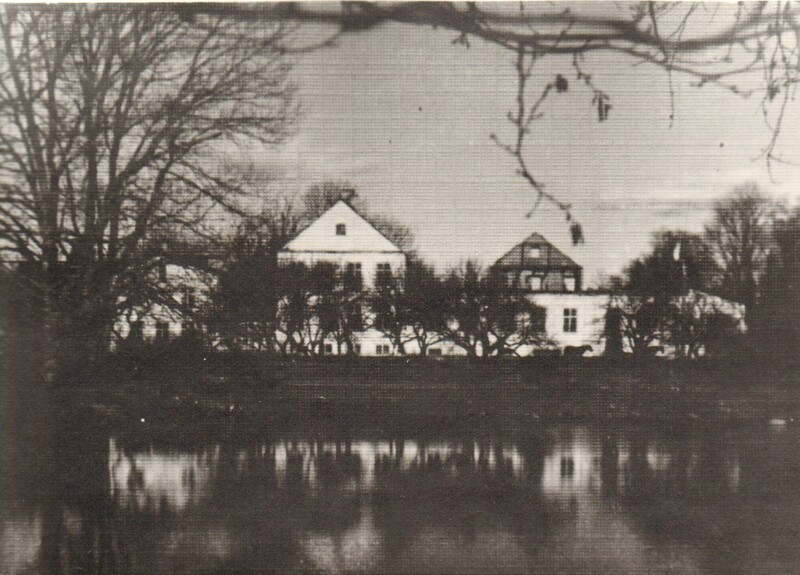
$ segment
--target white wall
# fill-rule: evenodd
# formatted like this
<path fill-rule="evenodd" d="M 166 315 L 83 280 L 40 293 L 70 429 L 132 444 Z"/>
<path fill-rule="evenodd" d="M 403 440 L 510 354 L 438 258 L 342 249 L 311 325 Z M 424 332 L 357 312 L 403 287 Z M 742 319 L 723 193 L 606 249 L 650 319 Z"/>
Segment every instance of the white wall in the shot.
<path fill-rule="evenodd" d="M 339 201 L 286 245 L 278 256 L 279 263 L 300 262 L 310 267 L 320 263 L 331 263 L 337 265 L 343 271 L 349 263 L 360 263 L 364 287 L 374 288 L 377 265 L 383 263 L 390 264 L 392 273 L 395 277 L 405 274 L 406 257 L 404 253 L 355 211 L 345 201 Z M 338 235 L 336 227 L 342 223 L 345 227 L 345 235 Z"/>
<path fill-rule="evenodd" d="M 606 294 L 576 293 L 541 293 L 528 296 L 534 303 L 546 310 L 546 327 L 547 335 L 554 340 L 557 347 L 591 345 L 593 349 L 587 355 L 601 355 L 605 348 L 604 333 L 606 312 L 611 297 Z M 573 333 L 564 331 L 564 312 L 566 308 L 577 310 L 577 331 Z"/>
<path fill-rule="evenodd" d="M 379 252 L 400 253 L 400 249 L 384 236 L 356 212 L 345 201 L 339 201 L 300 233 L 284 247 L 283 251 L 296 252 L 310 251 L 315 252 Z M 346 229 L 345 235 L 337 235 L 336 230 L 337 224 L 344 224 Z"/>
<path fill-rule="evenodd" d="M 604 333 L 606 312 L 610 297 L 605 294 L 563 293 L 532 294 L 529 296 L 536 304 L 546 310 L 546 331 L 557 347 L 591 345 L 593 350 L 585 356 L 601 355 L 605 347 Z M 361 356 L 375 356 L 375 345 L 391 343 L 381 332 L 371 329 L 355 335 L 354 341 L 361 344 Z M 444 341 L 430 347 L 441 349 L 443 356 L 466 356 L 466 351 L 449 341 Z M 577 332 L 564 332 L 564 308 L 576 309 L 577 313 Z M 412 340 L 404 346 L 407 355 L 415 355 L 419 354 L 419 346 Z M 531 346 L 524 346 L 517 351 L 523 357 L 530 354 L 536 349 Z M 330 339 L 334 352 L 336 348 L 335 341 Z"/>

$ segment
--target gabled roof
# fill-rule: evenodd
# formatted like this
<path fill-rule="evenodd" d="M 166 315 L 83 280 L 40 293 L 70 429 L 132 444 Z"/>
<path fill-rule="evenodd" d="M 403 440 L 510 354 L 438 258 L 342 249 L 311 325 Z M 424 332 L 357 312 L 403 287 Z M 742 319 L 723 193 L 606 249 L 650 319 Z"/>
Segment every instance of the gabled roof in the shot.
<path fill-rule="evenodd" d="M 391 241 L 369 221 L 359 213 L 345 200 L 339 200 L 319 217 L 300 232 L 281 249 L 285 252 L 351 252 L 402 253 L 402 250 Z M 338 224 L 344 224 L 346 231 L 345 235 L 336 235 L 336 228 Z"/>
<path fill-rule="evenodd" d="M 494 267 L 506 267 L 517 268 L 527 266 L 561 268 L 581 268 L 578 264 L 559 250 L 544 238 L 541 234 L 534 232 L 524 240 L 515 246 L 495 262 Z M 526 256 L 526 248 L 537 247 L 541 248 L 541 257 L 536 259 L 531 258 Z"/>

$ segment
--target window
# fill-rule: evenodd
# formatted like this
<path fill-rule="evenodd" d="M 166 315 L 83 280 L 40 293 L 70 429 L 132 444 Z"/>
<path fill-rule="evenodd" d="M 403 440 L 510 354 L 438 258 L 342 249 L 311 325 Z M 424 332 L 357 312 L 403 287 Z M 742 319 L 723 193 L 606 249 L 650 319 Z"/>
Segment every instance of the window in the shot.
<path fill-rule="evenodd" d="M 563 478 L 571 478 L 574 476 L 575 466 L 574 459 L 570 457 L 562 457 L 560 463 L 560 476 Z"/>
<path fill-rule="evenodd" d="M 361 345 L 360 343 L 357 343 L 353 344 L 353 347 L 355 355 L 360 355 L 361 353 Z"/>
<path fill-rule="evenodd" d="M 563 331 L 569 333 L 573 333 L 577 332 L 577 310 L 574 308 L 565 308 L 563 312 Z"/>
<path fill-rule="evenodd" d="M 390 264 L 386 263 L 381 263 L 377 265 L 375 281 L 375 288 L 385 287 L 387 288 L 391 286 L 392 282 L 392 273 Z"/>
<path fill-rule="evenodd" d="M 528 250 L 528 256 L 533 259 L 537 259 L 541 257 L 541 251 L 539 247 L 530 247 Z"/>
<path fill-rule="evenodd" d="M 330 343 L 325 343 L 323 349 L 323 354 L 325 355 L 329 355 L 333 353 L 333 345 Z"/>
<path fill-rule="evenodd" d="M 546 309 L 542 307 L 537 307 L 532 310 L 530 319 L 531 325 L 532 330 L 536 333 L 546 333 Z"/>
<path fill-rule="evenodd" d="M 384 287 L 390 285 L 392 276 L 391 269 L 391 265 L 388 263 L 379 263 L 377 265 L 376 276 L 375 281 L 376 287 Z"/>
<path fill-rule="evenodd" d="M 529 283 L 531 291 L 541 291 L 543 286 L 543 276 L 533 275 L 529 279 Z"/>
<path fill-rule="evenodd" d="M 387 310 L 380 311 L 375 314 L 373 322 L 373 327 L 379 331 L 387 332 L 390 328 L 392 316 L 392 311 L 387 309 Z"/>
<path fill-rule="evenodd" d="M 520 288 L 525 289 L 529 289 L 531 284 L 530 283 L 532 275 L 533 275 L 531 271 L 522 271 L 520 274 Z"/>
<path fill-rule="evenodd" d="M 565 287 L 566 291 L 571 291 L 569 292 L 575 291 L 576 287 L 576 277 L 572 275 L 567 275 L 564 279 Z"/>
<path fill-rule="evenodd" d="M 156 325 L 156 341 L 161 342 L 166 342 L 169 338 L 169 322 L 159 321 Z"/>
<path fill-rule="evenodd" d="M 361 306 L 358 304 L 352 304 L 348 310 L 347 321 L 349 329 L 353 331 L 359 331 L 363 329 L 363 318 Z"/>
<path fill-rule="evenodd" d="M 336 235 L 339 236 L 345 236 L 346 234 L 346 225 L 343 223 L 340 223 L 336 224 Z"/>
<path fill-rule="evenodd" d="M 376 355 L 390 355 L 390 346 L 387 344 L 377 344 L 376 347 Z"/>
<path fill-rule="evenodd" d="M 428 355 L 431 356 L 442 356 L 442 349 L 440 348 L 432 348 L 428 350 Z"/>
<path fill-rule="evenodd" d="M 353 263 L 348 263 L 346 266 L 346 270 L 344 280 L 344 288 L 350 291 L 359 291 L 363 288 L 362 269 L 362 265 L 358 262 Z"/>

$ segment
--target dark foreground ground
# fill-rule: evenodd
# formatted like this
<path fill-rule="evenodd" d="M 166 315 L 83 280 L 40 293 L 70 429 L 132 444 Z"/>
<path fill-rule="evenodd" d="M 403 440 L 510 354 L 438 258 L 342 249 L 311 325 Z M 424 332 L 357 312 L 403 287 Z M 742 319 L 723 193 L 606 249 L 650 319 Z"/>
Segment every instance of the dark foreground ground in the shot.
<path fill-rule="evenodd" d="M 506 421 L 513 427 L 521 421 L 560 422 L 678 422 L 695 424 L 748 423 L 790 424 L 800 418 L 800 367 L 783 363 L 728 360 L 724 362 L 650 360 L 644 363 L 621 360 L 583 359 L 484 360 L 413 358 L 317 358 L 275 359 L 248 354 L 182 357 L 165 354 L 114 358 L 102 367 L 75 372 L 56 387 L 55 404 L 91 411 L 94 415 L 117 422 L 167 424 L 185 418 L 218 425 L 232 418 L 249 423 L 309 422 L 317 425 L 327 420 L 392 429 L 423 426 Z"/>

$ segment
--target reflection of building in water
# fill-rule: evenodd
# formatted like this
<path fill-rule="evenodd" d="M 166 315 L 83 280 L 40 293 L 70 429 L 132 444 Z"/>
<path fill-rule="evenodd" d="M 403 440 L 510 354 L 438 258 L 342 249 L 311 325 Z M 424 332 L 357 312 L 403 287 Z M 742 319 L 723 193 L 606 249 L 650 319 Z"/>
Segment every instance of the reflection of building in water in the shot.
<path fill-rule="evenodd" d="M 304 554 L 311 564 L 313 572 L 335 573 L 371 572 L 376 568 L 383 555 L 383 539 L 374 523 L 372 515 L 367 507 L 356 524 L 344 530 L 340 533 L 323 533 L 310 531 L 304 532 L 300 538 L 300 544 Z"/>
<path fill-rule="evenodd" d="M 181 558 L 202 553 L 204 558 L 224 560 L 244 554 L 248 564 L 261 565 L 266 557 L 284 557 L 289 571 L 293 564 L 315 572 L 427 572 L 448 571 L 653 573 L 672 549 L 654 551 L 636 516 L 636 507 L 624 505 L 630 495 L 661 497 L 667 489 L 738 489 L 738 461 L 723 444 L 705 444 L 695 441 L 661 444 L 639 434 L 575 431 L 514 443 L 491 439 L 445 441 L 403 440 L 311 441 L 284 438 L 246 446 L 225 443 L 193 453 L 123 450 L 118 442 L 109 442 L 111 497 L 129 513 L 171 510 L 162 532 L 153 538 L 151 564 L 158 564 L 163 572 L 179 572 Z M 683 553 L 679 570 L 683 573 L 698 573 L 696 556 Z"/>
<path fill-rule="evenodd" d="M 703 456 L 697 448 L 693 449 L 684 445 L 675 447 L 686 452 L 682 456 L 666 446 L 640 439 L 633 441 L 594 434 L 584 431 L 577 431 L 568 438 L 558 441 L 545 457 L 542 478 L 542 492 L 546 495 L 556 497 L 569 497 L 584 494 L 613 493 L 619 491 L 634 491 L 643 488 L 651 489 L 679 481 L 687 484 L 702 485 L 708 483 L 702 480 L 710 475 L 715 475 L 715 487 L 719 490 L 732 493 L 737 491 L 739 484 L 739 462 L 736 454 L 719 455 L 712 459 Z"/>
<path fill-rule="evenodd" d="M 232 458 L 237 474 L 241 474 L 254 459 L 262 460 L 272 469 L 277 487 L 291 489 L 302 485 L 310 494 L 332 488 L 341 493 L 360 494 L 375 487 L 377 481 L 392 474 L 431 471 L 452 477 L 470 469 L 493 476 L 516 480 L 535 474 L 545 497 L 558 498 L 635 491 L 646 485 L 648 489 L 678 481 L 689 482 L 713 476 L 718 489 L 733 492 L 738 489 L 739 463 L 735 456 L 718 457 L 713 460 L 683 445 L 681 454 L 653 442 L 621 440 L 584 431 L 577 431 L 568 437 L 559 437 L 539 459 L 530 454 L 524 457 L 517 446 L 490 441 L 426 442 L 415 440 L 321 442 L 292 440 L 280 440 L 260 445 L 254 450 L 241 450 Z M 182 510 L 202 495 L 213 478 L 220 463 L 220 445 L 194 454 L 150 451 L 134 453 L 124 452 L 112 439 L 109 444 L 109 462 L 111 493 L 123 505 L 138 508 L 166 506 L 174 510 Z"/>
<path fill-rule="evenodd" d="M 110 492 L 112 499 L 116 498 L 122 507 L 147 508 L 159 508 L 167 505 L 171 510 L 179 511 L 196 502 L 202 495 L 209 484 L 218 464 L 220 450 L 219 445 L 196 454 L 168 452 L 157 452 L 152 449 L 146 452 L 130 453 L 117 447 L 116 441 L 112 437 L 109 442 L 109 462 Z"/>
<path fill-rule="evenodd" d="M 38 515 L 31 516 L 24 513 L 16 513 L 15 510 L 3 509 L 1 517 L 0 536 L 0 572 L 10 574 L 34 572 L 33 567 L 39 556 L 42 538 L 42 522 Z"/>
<path fill-rule="evenodd" d="M 573 496 L 579 493 L 588 493 L 600 491 L 601 479 L 596 459 L 596 447 L 590 438 L 579 434 L 570 442 L 558 442 L 554 448 L 545 456 L 544 461 L 541 486 L 543 494 L 547 496 Z"/>
<path fill-rule="evenodd" d="M 321 465 L 333 459 L 350 480 L 349 485 L 350 490 L 369 488 L 373 486 L 377 475 L 391 470 L 403 472 L 425 468 L 435 468 L 456 476 L 460 466 L 466 464 L 489 471 L 519 476 L 524 469 L 524 460 L 516 447 L 475 442 L 464 443 L 400 441 L 357 441 L 344 443 L 328 442 L 302 442 L 290 441 L 278 442 L 269 448 L 265 446 L 261 450 L 265 455 L 269 453 L 274 457 L 276 474 L 279 485 L 286 485 L 290 482 L 301 480 L 308 483 L 313 490 L 322 484 Z"/>

